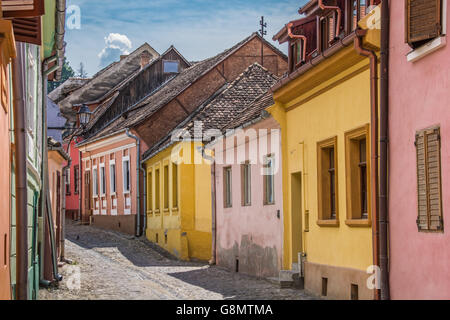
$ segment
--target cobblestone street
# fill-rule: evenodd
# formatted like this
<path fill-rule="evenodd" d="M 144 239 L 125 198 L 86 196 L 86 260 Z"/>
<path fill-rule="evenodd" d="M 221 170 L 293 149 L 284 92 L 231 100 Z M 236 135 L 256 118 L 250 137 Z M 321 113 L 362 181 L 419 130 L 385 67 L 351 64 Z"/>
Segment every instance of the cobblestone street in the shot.
<path fill-rule="evenodd" d="M 150 299 L 223 300 L 229 299 L 242 300 L 251 299 L 274 300 L 296 300 L 313 299 L 300 290 L 286 289 L 280 289 L 268 281 L 230 272 L 218 267 L 211 267 L 203 263 L 179 261 L 169 256 L 146 240 L 137 240 L 130 236 L 86 226 L 80 226 L 69 222 L 67 227 L 66 258 L 72 261 L 74 265 L 65 265 L 60 269 L 64 279 L 58 288 L 40 289 L 40 300 L 80 300 L 133 299 L 146 300 Z M 68 289 L 78 282 L 73 280 L 73 271 L 79 269 L 80 273 L 79 289 Z"/>

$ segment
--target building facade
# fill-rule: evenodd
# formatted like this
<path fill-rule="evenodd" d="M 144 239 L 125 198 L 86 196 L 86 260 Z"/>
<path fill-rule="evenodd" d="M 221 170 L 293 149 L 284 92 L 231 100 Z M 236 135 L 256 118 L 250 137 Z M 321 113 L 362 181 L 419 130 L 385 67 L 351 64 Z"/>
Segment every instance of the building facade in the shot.
<path fill-rule="evenodd" d="M 449 106 L 450 101 L 448 90 L 450 84 L 447 72 L 449 65 L 449 49 L 446 43 L 450 16 L 448 9 L 448 1 L 407 1 L 408 5 L 406 12 L 404 1 L 390 1 L 390 21 L 389 109 L 390 172 L 389 201 L 390 231 L 390 286 L 392 299 L 450 299 L 450 279 L 448 275 L 450 256 L 449 244 L 450 176 L 449 178 L 450 148 Z M 423 33 L 419 33 L 413 28 L 416 24 L 421 24 Z M 426 17 L 414 13 L 418 12 L 429 12 Z"/>
<path fill-rule="evenodd" d="M 216 264 L 230 270 L 264 278 L 273 277 L 278 277 L 283 264 L 283 207 L 280 128 L 277 122 L 271 117 L 264 118 L 261 113 L 265 108 L 273 104 L 272 96 L 269 92 L 257 99 L 223 129 L 229 132 L 225 139 L 231 142 L 219 143 L 215 150 L 215 162 L 213 172 L 216 220 Z"/>
<path fill-rule="evenodd" d="M 372 242 L 373 197 L 371 191 L 371 147 L 372 127 L 375 119 L 370 116 L 374 106 L 371 91 L 374 67 L 358 48 L 369 48 L 378 54 L 379 48 L 379 23 L 376 18 L 377 8 L 364 17 L 366 9 L 346 10 L 354 1 L 339 1 L 339 9 L 324 10 L 316 1 L 311 1 L 299 11 L 308 17 L 287 24 L 274 38 L 289 44 L 292 69 L 289 76 L 273 87 L 275 104 L 268 109 L 281 126 L 282 138 L 284 226 L 283 267 L 288 270 L 294 269 L 293 264 L 299 264 L 300 273 L 304 278 L 305 290 L 313 294 L 334 299 L 374 299 L 374 290 L 367 286 L 367 269 L 374 264 L 375 258 Z M 374 25 L 371 29 L 364 28 L 368 20 Z M 337 11 L 342 14 L 341 19 L 336 19 Z M 318 28 L 310 23 L 320 23 Z M 308 19 L 313 14 L 317 19 Z M 316 29 L 316 36 L 310 35 Z"/>

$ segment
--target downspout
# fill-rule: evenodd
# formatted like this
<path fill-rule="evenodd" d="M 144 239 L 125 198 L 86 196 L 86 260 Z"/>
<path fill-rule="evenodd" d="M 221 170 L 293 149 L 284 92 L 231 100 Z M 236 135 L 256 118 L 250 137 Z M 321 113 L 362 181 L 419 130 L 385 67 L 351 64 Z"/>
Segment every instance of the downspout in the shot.
<path fill-rule="evenodd" d="M 216 162 L 214 161 L 211 165 L 211 184 L 212 208 L 212 257 L 210 261 L 209 262 L 210 265 L 214 265 L 218 262 L 216 261 L 217 253 L 217 224 L 216 201 Z"/>
<path fill-rule="evenodd" d="M 378 150 L 378 128 L 379 124 L 378 117 L 378 59 L 376 53 L 363 47 L 363 38 L 367 31 L 366 30 L 356 29 L 357 36 L 354 41 L 355 50 L 361 55 L 370 58 L 370 89 L 371 111 L 371 153 L 370 180 L 372 224 L 373 252 L 373 262 L 375 266 L 380 266 L 379 255 L 379 217 L 378 204 L 379 198 L 378 185 L 379 187 L 378 164 L 379 157 Z M 375 289 L 375 299 L 380 300 L 380 289 Z"/>
<path fill-rule="evenodd" d="M 381 7 L 381 58 L 380 67 L 381 71 L 380 96 L 380 175 L 380 202 L 379 206 L 380 212 L 380 257 L 381 279 L 381 300 L 390 300 L 389 275 L 389 236 L 388 232 L 389 223 L 388 200 L 388 157 L 389 139 L 388 141 L 389 127 L 388 117 L 389 111 L 389 33 L 390 26 L 389 19 L 389 4 L 388 0 L 383 0 Z"/>
<path fill-rule="evenodd" d="M 57 64 L 50 68 L 49 69 L 49 64 L 58 60 L 58 56 L 56 55 L 43 60 L 42 69 L 42 86 L 43 90 L 42 99 L 42 154 L 42 179 L 41 202 L 41 209 L 47 214 L 46 218 L 43 214 L 43 220 L 47 219 L 48 221 L 50 235 L 52 256 L 53 272 L 54 277 L 57 281 L 61 281 L 62 277 L 58 272 L 58 268 L 56 256 L 56 249 L 53 242 L 55 238 L 54 234 L 53 221 L 50 204 L 49 203 L 49 196 L 48 189 L 49 185 L 48 168 L 48 156 L 47 133 L 47 79 L 50 74 L 62 67 Z M 47 287 L 49 282 L 43 278 L 43 266 L 41 262 L 40 283 Z M 42 246 L 41 255 L 41 261 L 43 261 L 44 246 Z"/>
<path fill-rule="evenodd" d="M 28 219 L 27 206 L 27 159 L 25 129 L 25 101 L 23 71 L 23 52 L 21 49 L 18 56 L 13 59 L 13 80 L 14 110 L 13 114 L 14 122 L 15 164 L 15 169 L 16 173 L 15 177 L 16 227 L 16 300 L 28 300 L 28 228 L 27 223 Z"/>
<path fill-rule="evenodd" d="M 339 33 L 341 22 L 341 18 L 342 14 L 341 9 L 337 6 L 328 6 L 323 4 L 323 0 L 318 0 L 318 6 L 323 10 L 328 9 L 332 9 L 337 11 L 337 16 L 338 14 L 336 29 L 335 34 L 335 38 L 337 38 L 339 37 Z"/>
<path fill-rule="evenodd" d="M 137 195 L 137 206 L 136 227 L 136 237 L 138 237 L 142 236 L 142 234 L 140 226 L 140 220 L 141 216 L 140 207 L 140 172 L 141 168 L 140 163 L 140 139 L 136 136 L 130 133 L 129 129 L 127 127 L 125 134 L 129 137 L 135 140 L 137 144 L 137 161 L 136 165 L 137 165 L 136 169 L 137 175 L 137 191 L 136 189 Z"/>
<path fill-rule="evenodd" d="M 147 173 L 145 167 L 144 167 L 141 162 L 140 169 L 143 173 L 143 189 L 144 187 L 143 194 L 143 210 L 144 214 L 143 217 L 143 221 L 142 230 L 140 234 L 142 236 L 143 234 L 146 238 L 147 224 Z"/>
<path fill-rule="evenodd" d="M 287 26 L 287 28 L 288 36 L 292 39 L 299 39 L 303 40 L 303 51 L 302 60 L 305 61 L 306 59 L 306 51 L 307 41 L 307 37 L 303 35 L 294 35 L 292 32 L 293 23 L 289 23 Z"/>
<path fill-rule="evenodd" d="M 61 238 L 60 242 L 61 248 L 61 253 L 60 260 L 65 263 L 65 247 L 66 227 L 65 225 L 66 221 L 66 193 L 64 189 L 63 190 L 63 198 L 62 219 L 62 224 L 61 222 L 62 227 Z M 73 161 L 69 158 L 67 166 L 63 167 L 63 181 L 66 181 L 67 173 L 66 173 L 68 169 L 70 170 L 72 162 Z M 70 144 L 68 149 L 69 151 L 70 149 Z"/>

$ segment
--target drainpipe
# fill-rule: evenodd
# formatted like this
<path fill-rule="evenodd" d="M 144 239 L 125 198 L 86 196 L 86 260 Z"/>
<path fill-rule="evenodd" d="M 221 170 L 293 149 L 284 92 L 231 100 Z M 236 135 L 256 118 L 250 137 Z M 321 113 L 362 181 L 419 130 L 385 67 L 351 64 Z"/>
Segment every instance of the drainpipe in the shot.
<path fill-rule="evenodd" d="M 28 300 L 28 232 L 27 219 L 28 215 L 27 210 L 27 159 L 25 129 L 25 101 L 23 71 L 24 70 L 23 61 L 23 50 L 20 50 L 18 56 L 13 59 L 13 72 L 14 116 L 15 169 L 16 173 L 15 177 L 16 215 L 16 300 Z"/>
<path fill-rule="evenodd" d="M 338 38 L 339 36 L 340 27 L 341 23 L 341 18 L 342 14 L 341 9 L 337 6 L 327 6 L 323 4 L 323 0 L 318 0 L 318 5 L 322 10 L 329 9 L 333 9 L 337 11 L 338 18 L 337 19 L 337 24 L 335 34 L 335 38 Z"/>
<path fill-rule="evenodd" d="M 66 227 L 65 225 L 66 221 L 66 196 L 65 187 L 63 190 L 63 202 L 62 217 L 62 221 L 61 225 L 62 227 L 61 238 L 60 243 L 61 241 L 61 255 L 60 260 L 64 262 L 65 260 L 65 247 Z M 70 170 L 72 162 L 71 158 L 70 160 L 69 158 L 68 164 L 63 169 L 63 181 L 66 181 L 67 173 L 66 174 L 68 168 Z M 70 149 L 70 144 L 68 149 L 69 151 Z"/>
<path fill-rule="evenodd" d="M 389 102 L 389 12 L 389 1 L 383 0 L 381 7 L 381 58 L 380 67 L 381 71 L 380 96 L 380 182 L 380 202 L 379 206 L 380 212 L 380 257 L 381 279 L 381 300 L 390 300 L 389 277 L 389 240 L 388 229 L 389 223 L 388 200 L 388 136 L 389 122 L 388 124 Z"/>
<path fill-rule="evenodd" d="M 292 39 L 300 39 L 304 42 L 303 45 L 303 51 L 302 60 L 305 61 L 306 59 L 306 53 L 307 41 L 307 37 L 303 35 L 294 35 L 292 32 L 293 23 L 289 23 L 287 26 L 287 28 L 288 36 Z"/>
<path fill-rule="evenodd" d="M 50 63 L 57 61 L 59 56 L 55 55 L 44 60 L 42 67 L 42 89 L 43 87 L 42 102 L 42 159 L 41 170 L 42 174 L 41 179 L 42 179 L 41 198 L 41 207 L 47 216 L 43 216 L 43 221 L 48 220 L 49 231 L 50 233 L 51 250 L 53 269 L 53 276 L 57 281 L 61 281 L 62 277 L 58 272 L 58 268 L 56 254 L 54 229 L 48 190 L 49 185 L 48 168 L 48 156 L 47 133 L 47 79 L 50 74 L 58 70 L 61 66 L 57 64 L 50 68 L 48 67 Z M 42 285 L 47 286 L 48 282 L 43 277 L 43 270 L 44 272 L 43 263 L 44 259 L 43 254 L 45 252 L 44 247 L 44 241 L 43 242 L 41 253 L 41 269 L 40 280 Z M 44 239 L 44 234 L 42 238 Z"/>
<path fill-rule="evenodd" d="M 141 213 L 140 210 L 140 173 L 141 169 L 140 158 L 140 139 L 136 136 L 130 133 L 129 129 L 127 128 L 125 134 L 129 137 L 135 140 L 137 144 L 137 165 L 136 169 L 137 175 L 137 207 L 136 228 L 136 237 L 138 237 L 142 236 L 142 234 L 140 224 Z"/>
<path fill-rule="evenodd" d="M 141 162 L 140 167 L 139 167 L 143 174 L 143 210 L 144 214 L 143 217 L 143 221 L 142 230 L 140 234 L 142 236 L 143 234 L 146 238 L 147 222 L 147 173 L 145 168 Z"/>
<path fill-rule="evenodd" d="M 211 180 L 212 194 L 211 192 L 212 200 L 212 258 L 209 262 L 210 265 L 215 265 L 217 261 L 216 262 L 217 250 L 217 224 L 216 203 L 216 162 L 214 161 L 211 165 Z"/>
<path fill-rule="evenodd" d="M 372 223 L 373 253 L 374 266 L 380 266 L 379 255 L 379 217 L 378 204 L 379 198 L 378 185 L 379 187 L 378 164 L 379 157 L 378 150 L 378 128 L 379 124 L 378 117 L 378 59 L 376 53 L 373 51 L 363 48 L 363 38 L 367 31 L 358 29 L 356 32 L 357 36 L 354 41 L 355 50 L 361 55 L 370 58 L 370 84 L 371 114 L 371 164 L 370 168 L 371 186 L 371 201 Z M 380 289 L 375 289 L 375 299 L 380 300 Z"/>

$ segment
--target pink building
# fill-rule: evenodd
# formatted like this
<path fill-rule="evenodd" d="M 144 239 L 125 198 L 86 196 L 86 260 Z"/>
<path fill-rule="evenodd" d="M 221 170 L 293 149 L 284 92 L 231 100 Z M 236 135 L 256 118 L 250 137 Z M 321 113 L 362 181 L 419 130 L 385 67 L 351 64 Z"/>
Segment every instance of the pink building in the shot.
<path fill-rule="evenodd" d="M 391 298 L 396 299 L 450 299 L 450 107 L 450 78 L 448 72 L 450 68 L 450 48 L 446 46 L 449 16 L 447 8 L 448 1 L 411 1 L 409 17 L 405 17 L 405 1 L 390 1 L 391 28 L 390 35 L 390 101 L 389 105 L 390 173 L 389 215 L 390 219 L 390 278 Z M 413 13 L 427 12 L 427 16 Z M 419 23 L 422 28 L 414 28 Z"/>
<path fill-rule="evenodd" d="M 228 144 L 224 141 L 215 148 L 216 158 L 215 170 L 216 224 L 217 233 L 216 238 L 216 263 L 231 270 L 261 277 L 277 277 L 282 267 L 283 217 L 282 177 L 280 151 L 281 136 L 278 123 L 271 117 L 265 118 L 262 112 L 274 103 L 272 97 L 269 93 L 259 98 L 242 112 L 238 117 L 225 128 L 229 130 L 236 129 L 233 134 L 227 136 L 225 140 L 235 142 Z"/>
<path fill-rule="evenodd" d="M 82 169 L 80 166 L 80 153 L 76 145 L 82 139 L 75 138 L 70 142 L 70 146 L 66 145 L 64 147 L 65 150 L 69 150 L 69 155 L 71 159 L 71 166 L 67 169 L 66 174 L 66 180 L 65 187 L 64 191 L 66 195 L 65 206 L 66 217 L 71 219 L 76 220 L 80 219 L 80 205 L 81 197 L 80 199 L 81 185 L 81 175 L 80 173 Z"/>

